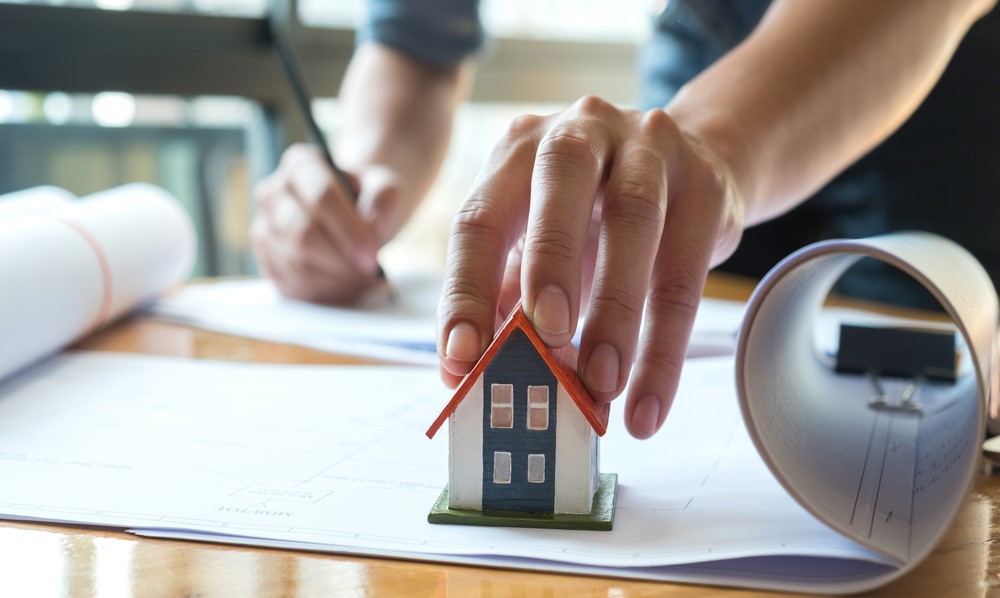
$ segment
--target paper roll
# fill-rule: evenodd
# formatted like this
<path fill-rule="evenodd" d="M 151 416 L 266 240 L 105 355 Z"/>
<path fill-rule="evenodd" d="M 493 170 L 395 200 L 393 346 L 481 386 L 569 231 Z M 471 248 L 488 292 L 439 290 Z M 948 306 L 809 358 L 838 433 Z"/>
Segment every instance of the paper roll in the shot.
<path fill-rule="evenodd" d="M 800 504 L 831 528 L 899 562 L 878 584 L 899 576 L 925 558 L 952 524 L 979 471 L 979 456 L 993 384 L 1000 305 L 989 275 L 970 253 L 948 239 L 927 233 L 904 232 L 863 239 L 826 241 L 805 247 L 783 260 L 762 280 L 749 301 L 736 352 L 737 393 L 749 433 L 766 464 L 778 480 Z M 891 265 L 915 279 L 939 301 L 966 348 L 972 364 L 954 383 L 935 383 L 923 378 L 892 380 L 881 376 L 880 385 L 897 402 L 908 386 L 922 404 L 918 411 L 880 410 L 870 402 L 875 392 L 870 375 L 838 373 L 815 349 L 814 334 L 823 303 L 838 277 L 861 258 L 870 258 Z M 869 590 L 874 584 L 866 582 L 849 591 Z"/>
<path fill-rule="evenodd" d="M 3 195 L 0 199 L 0 221 L 33 213 L 41 212 L 69 207 L 76 199 L 74 195 L 63 189 L 52 186 L 40 186 Z"/>
<path fill-rule="evenodd" d="M 29 208 L 0 219 L 0 379 L 64 347 L 157 296 L 190 275 L 196 251 L 195 234 L 190 220 L 174 198 L 158 187 L 134 183 L 90 196 L 76 202 L 54 201 L 50 194 L 40 193 L 35 196 L 20 194 Z"/>

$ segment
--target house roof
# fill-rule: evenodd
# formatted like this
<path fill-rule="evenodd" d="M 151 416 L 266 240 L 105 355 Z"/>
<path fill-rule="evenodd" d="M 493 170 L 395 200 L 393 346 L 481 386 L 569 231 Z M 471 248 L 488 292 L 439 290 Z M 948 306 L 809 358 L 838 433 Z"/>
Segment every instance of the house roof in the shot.
<path fill-rule="evenodd" d="M 427 431 L 426 435 L 431 439 L 464 399 L 474 384 L 514 330 L 520 330 L 524 333 L 598 435 L 603 436 L 606 432 L 610 408 L 607 403 L 597 403 L 583 385 L 573 366 L 576 355 L 575 351 L 560 350 L 557 355 L 540 338 L 518 304 L 504 323 L 483 355 L 461 382 L 452 398 Z M 572 349 L 571 345 L 565 349 Z"/>

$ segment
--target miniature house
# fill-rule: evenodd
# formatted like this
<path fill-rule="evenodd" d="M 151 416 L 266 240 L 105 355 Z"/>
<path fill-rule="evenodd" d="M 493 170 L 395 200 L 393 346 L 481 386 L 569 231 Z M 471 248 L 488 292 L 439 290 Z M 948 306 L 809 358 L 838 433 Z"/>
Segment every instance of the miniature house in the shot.
<path fill-rule="evenodd" d="M 599 485 L 598 468 L 598 437 L 606 432 L 609 409 L 607 404 L 598 405 L 586 390 L 572 367 L 560 362 L 543 342 L 518 306 L 504 324 L 483 356 L 464 379 L 445 408 L 426 432 L 431 439 L 447 419 L 449 423 L 449 472 L 448 509 L 477 511 L 512 511 L 558 514 L 590 514 Z"/>

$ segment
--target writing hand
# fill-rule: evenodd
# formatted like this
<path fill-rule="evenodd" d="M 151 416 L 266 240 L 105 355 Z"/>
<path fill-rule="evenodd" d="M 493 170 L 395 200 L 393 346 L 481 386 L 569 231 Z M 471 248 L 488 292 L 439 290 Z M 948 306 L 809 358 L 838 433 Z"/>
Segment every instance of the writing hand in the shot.
<path fill-rule="evenodd" d="M 298 143 L 285 152 L 277 170 L 258 184 L 255 190 L 257 210 L 251 229 L 254 250 L 262 272 L 272 280 L 283 294 L 296 299 L 333 304 L 348 304 L 359 298 L 366 290 L 379 283 L 376 255 L 378 247 L 396 232 L 402 218 L 397 213 L 399 190 L 398 179 L 390 169 L 378 166 L 368 167 L 355 176 L 349 173 L 358 195 L 358 205 L 338 181 L 318 148 Z"/>

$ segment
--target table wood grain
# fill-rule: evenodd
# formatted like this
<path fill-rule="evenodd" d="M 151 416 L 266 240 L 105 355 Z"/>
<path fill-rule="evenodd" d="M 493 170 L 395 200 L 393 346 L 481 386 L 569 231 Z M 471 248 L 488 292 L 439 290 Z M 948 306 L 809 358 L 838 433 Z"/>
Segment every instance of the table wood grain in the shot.
<path fill-rule="evenodd" d="M 621 598 L 647 596 L 765 596 L 771 593 L 700 586 L 630 581 L 608 578 L 524 572 L 485 568 L 176 541 L 139 538 L 125 533 L 87 527 L 0 522 L 0 596 L 199 596 L 364 596 L 561 597 L 594 596 Z M 973 491 L 949 533 L 929 558 L 905 577 L 873 593 L 879 596 L 981 596 L 1000 591 L 1000 478 L 991 476 L 985 464 Z M 75 348 L 246 362 L 330 364 L 373 363 L 363 359 L 335 356 L 293 346 L 244 339 L 134 317 L 117 324 L 78 344 Z M 712 297 L 743 299 L 752 287 L 746 281 L 713 275 L 705 293 Z"/>

